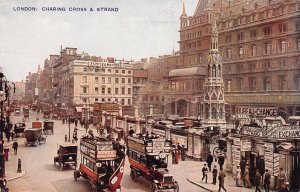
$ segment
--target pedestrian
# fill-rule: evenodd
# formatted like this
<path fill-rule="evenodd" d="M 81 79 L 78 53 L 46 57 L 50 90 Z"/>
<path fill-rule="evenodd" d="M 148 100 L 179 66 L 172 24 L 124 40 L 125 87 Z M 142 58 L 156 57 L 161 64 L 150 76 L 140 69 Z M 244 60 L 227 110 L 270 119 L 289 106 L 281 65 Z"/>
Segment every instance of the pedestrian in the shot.
<path fill-rule="evenodd" d="M 180 152 L 181 148 L 181 147 L 179 143 L 177 143 L 177 148 Z"/>
<path fill-rule="evenodd" d="M 90 125 L 86 122 L 84 126 L 86 130 L 86 134 L 87 133 L 89 126 Z"/>
<path fill-rule="evenodd" d="M 175 149 L 173 149 L 171 153 L 172 157 L 172 164 L 175 164 L 176 163 L 175 158 Z"/>
<path fill-rule="evenodd" d="M 283 168 L 280 168 L 277 179 L 278 189 L 281 190 L 283 185 L 284 185 L 286 178 L 286 176 L 284 172 L 283 173 Z"/>
<path fill-rule="evenodd" d="M 208 175 L 208 169 L 206 165 L 206 163 L 205 163 L 203 168 L 202 169 L 202 174 L 203 178 L 202 176 L 202 182 L 205 178 L 205 182 L 207 183 L 207 177 L 208 179 L 207 173 Z"/>
<path fill-rule="evenodd" d="M 77 127 L 78 123 L 76 118 L 75 121 L 75 127 Z"/>
<path fill-rule="evenodd" d="M 8 161 L 9 155 L 9 149 L 6 145 L 4 149 L 5 160 Z"/>
<path fill-rule="evenodd" d="M 256 186 L 255 191 L 256 192 L 258 191 L 261 192 L 260 188 L 261 180 L 261 175 L 258 169 L 256 171 L 254 183 L 255 183 L 255 188 Z"/>
<path fill-rule="evenodd" d="M 209 150 L 209 155 L 208 153 L 206 161 L 208 166 L 209 172 L 211 172 L 211 166 L 213 161 L 213 157 L 210 151 Z"/>
<path fill-rule="evenodd" d="M 278 192 L 289 192 L 289 187 L 288 189 L 289 183 L 287 182 L 283 184 L 282 187 Z"/>
<path fill-rule="evenodd" d="M 175 163 L 178 164 L 179 164 L 180 155 L 180 151 L 176 148 L 175 149 Z"/>
<path fill-rule="evenodd" d="M 219 158 L 218 159 L 218 163 L 220 167 L 220 170 L 223 170 L 223 166 L 225 159 L 223 155 L 224 154 L 220 154 Z"/>
<path fill-rule="evenodd" d="M 216 180 L 218 172 L 217 167 L 218 166 L 214 165 L 212 171 L 213 180 L 212 184 L 216 185 Z"/>
<path fill-rule="evenodd" d="M 220 169 L 219 177 L 218 175 L 219 185 L 219 190 L 217 191 L 221 192 L 221 188 L 222 189 L 226 192 L 227 191 L 224 186 L 225 180 L 226 175 L 225 174 L 222 169 L 221 171 Z"/>
<path fill-rule="evenodd" d="M 245 183 L 245 187 L 247 188 L 251 188 L 250 177 L 249 168 L 250 167 L 246 166 L 244 175 Z"/>
<path fill-rule="evenodd" d="M 181 160 L 184 161 L 185 161 L 186 151 L 185 147 L 183 146 L 185 145 L 182 145 L 181 149 L 180 153 L 181 151 Z"/>
<path fill-rule="evenodd" d="M 245 174 L 246 164 L 245 158 L 246 157 L 242 156 L 240 164 L 241 174 L 242 179 L 243 183 L 244 186 L 245 184 L 245 176 L 244 178 Z"/>
<path fill-rule="evenodd" d="M 234 177 L 234 178 L 236 182 L 236 186 L 239 187 L 243 186 L 241 184 L 241 170 L 238 164 L 236 171 L 236 173 Z"/>
<path fill-rule="evenodd" d="M 14 154 L 17 155 L 18 145 L 18 144 L 17 140 L 14 140 L 12 148 L 14 149 Z"/>
<path fill-rule="evenodd" d="M 16 135 L 15 131 L 12 130 L 11 132 L 11 136 L 12 140 L 13 141 Z"/>
<path fill-rule="evenodd" d="M 268 170 L 268 169 L 265 170 L 264 179 L 264 186 L 265 192 L 269 192 L 270 190 L 270 183 L 271 175 Z"/>

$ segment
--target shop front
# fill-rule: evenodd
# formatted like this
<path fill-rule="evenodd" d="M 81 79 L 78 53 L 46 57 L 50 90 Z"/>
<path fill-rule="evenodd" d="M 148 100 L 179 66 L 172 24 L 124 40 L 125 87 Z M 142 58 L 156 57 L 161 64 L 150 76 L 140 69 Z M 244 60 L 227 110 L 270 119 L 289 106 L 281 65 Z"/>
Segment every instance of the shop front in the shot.
<path fill-rule="evenodd" d="M 235 172 L 236 168 L 241 162 L 243 158 L 249 167 L 251 184 L 254 184 L 255 172 L 257 169 L 263 175 L 267 168 L 271 174 L 271 185 L 273 189 L 277 184 L 276 182 L 280 167 L 282 168 L 285 174 L 287 179 L 290 183 L 290 187 L 298 190 L 300 181 L 300 146 L 299 144 L 300 140 L 300 132 L 299 128 L 292 127 L 287 124 L 273 124 L 272 134 L 270 134 L 270 127 L 268 126 L 261 127 L 248 125 L 244 125 L 238 134 L 229 134 L 227 141 L 227 166 L 228 171 Z"/>

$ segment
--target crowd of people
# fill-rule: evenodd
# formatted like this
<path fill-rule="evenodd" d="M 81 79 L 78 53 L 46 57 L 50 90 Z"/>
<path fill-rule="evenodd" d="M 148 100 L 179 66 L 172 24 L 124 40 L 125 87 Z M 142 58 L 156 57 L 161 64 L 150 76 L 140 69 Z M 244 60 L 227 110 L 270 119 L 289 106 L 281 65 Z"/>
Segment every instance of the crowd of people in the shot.
<path fill-rule="evenodd" d="M 236 166 L 235 172 L 233 174 L 235 182 L 236 187 L 241 187 L 250 188 L 255 187 L 255 192 L 262 192 L 261 188 L 263 188 L 265 192 L 269 192 L 271 184 L 271 174 L 269 169 L 265 169 L 263 174 L 260 169 L 253 170 L 255 171 L 254 177 L 251 179 L 249 163 L 243 156 L 240 163 L 240 164 Z M 223 190 L 226 191 L 226 189 L 224 185 L 226 176 L 223 170 L 224 157 L 218 158 L 219 170 L 218 170 L 216 165 L 213 165 L 213 169 L 211 169 L 212 163 L 214 162 L 214 158 L 210 152 L 209 153 L 206 158 L 206 162 L 202 168 L 202 182 L 208 183 L 208 175 L 210 171 L 212 175 L 212 184 L 217 185 L 217 177 L 219 181 L 219 191 Z M 282 168 L 280 168 L 276 179 L 274 188 L 276 188 L 278 192 L 289 192 L 289 184 L 287 180 L 286 176 Z M 217 175 L 219 171 L 219 176 Z"/>

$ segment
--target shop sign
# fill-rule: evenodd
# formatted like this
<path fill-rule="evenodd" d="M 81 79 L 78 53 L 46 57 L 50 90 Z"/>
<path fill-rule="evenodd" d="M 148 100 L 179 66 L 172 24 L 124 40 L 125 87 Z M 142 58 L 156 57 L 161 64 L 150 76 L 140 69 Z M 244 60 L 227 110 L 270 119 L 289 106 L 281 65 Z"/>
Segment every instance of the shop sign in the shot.
<path fill-rule="evenodd" d="M 240 132 L 241 135 L 245 135 L 259 137 L 263 137 L 263 133 L 262 128 L 258 127 L 243 126 Z"/>
<path fill-rule="evenodd" d="M 277 138 L 300 138 L 300 130 L 298 129 L 290 129 L 286 130 L 277 130 Z"/>
<path fill-rule="evenodd" d="M 242 151 L 251 151 L 251 142 L 247 141 L 242 141 L 241 150 Z"/>
<path fill-rule="evenodd" d="M 273 152 L 274 147 L 273 149 L 273 143 L 264 143 L 265 153 L 266 151 L 269 152 Z"/>
<path fill-rule="evenodd" d="M 275 107 L 260 107 L 244 106 L 237 106 L 236 109 L 237 114 L 250 114 L 256 116 L 265 116 L 263 117 L 270 116 L 277 116 L 277 108 Z"/>

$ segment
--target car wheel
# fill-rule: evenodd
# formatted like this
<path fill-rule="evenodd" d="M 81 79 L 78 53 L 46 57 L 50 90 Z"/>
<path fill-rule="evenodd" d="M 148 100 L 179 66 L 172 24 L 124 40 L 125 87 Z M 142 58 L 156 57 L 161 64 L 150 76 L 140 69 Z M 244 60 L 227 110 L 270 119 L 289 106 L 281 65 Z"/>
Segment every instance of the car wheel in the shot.
<path fill-rule="evenodd" d="M 150 187 L 150 191 L 153 192 L 157 192 L 157 185 L 153 183 Z"/>
<path fill-rule="evenodd" d="M 132 181 L 136 182 L 137 180 L 137 171 L 133 169 L 131 169 L 130 175 L 132 179 Z"/>
<path fill-rule="evenodd" d="M 80 175 L 79 171 L 75 170 L 74 173 L 74 180 L 77 181 L 77 180 L 80 176 Z"/>

